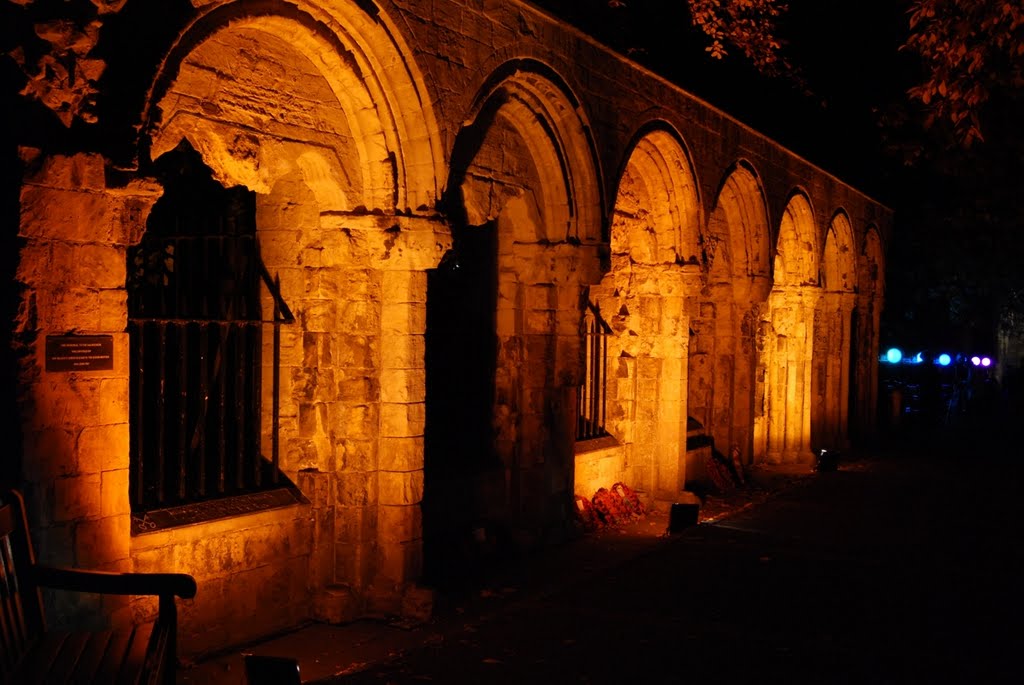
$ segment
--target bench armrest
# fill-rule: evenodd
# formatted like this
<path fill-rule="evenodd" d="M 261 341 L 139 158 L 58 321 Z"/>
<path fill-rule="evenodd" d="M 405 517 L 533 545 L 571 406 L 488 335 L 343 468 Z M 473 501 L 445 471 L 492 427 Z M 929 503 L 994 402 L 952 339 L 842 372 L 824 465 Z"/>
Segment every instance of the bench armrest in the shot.
<path fill-rule="evenodd" d="M 191 575 L 178 573 L 123 573 L 92 571 L 51 567 L 36 564 L 31 568 L 34 579 L 38 585 L 50 588 L 90 593 L 126 595 L 154 595 L 164 597 L 175 596 L 189 600 L 195 596 L 197 589 L 196 581 Z"/>

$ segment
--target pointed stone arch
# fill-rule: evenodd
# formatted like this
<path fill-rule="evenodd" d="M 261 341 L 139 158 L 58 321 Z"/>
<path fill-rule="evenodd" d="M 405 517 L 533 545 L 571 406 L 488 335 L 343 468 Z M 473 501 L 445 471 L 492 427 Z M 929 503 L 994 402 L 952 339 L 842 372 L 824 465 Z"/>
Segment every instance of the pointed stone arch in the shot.
<path fill-rule="evenodd" d="M 327 3 L 260 0 L 211 6 L 186 27 L 161 64 L 147 98 L 140 164 L 144 174 L 148 163 L 187 140 L 223 187 L 241 186 L 255 194 L 257 255 L 295 315 L 295 323 L 280 330 L 281 353 L 273 371 L 283 376 L 280 416 L 281 469 L 307 493 L 314 509 L 332 512 L 310 558 L 309 580 L 295 581 L 304 593 L 313 587 L 318 614 L 335 615 L 342 609 L 359 613 L 373 600 L 366 593 L 370 587 L 403 587 L 420 576 L 422 549 L 419 503 L 423 488 L 424 361 L 423 348 L 426 269 L 436 266 L 449 236 L 435 215 L 443 164 L 437 124 L 415 61 L 387 14 L 354 0 Z"/>
<path fill-rule="evenodd" d="M 466 260 L 474 260 L 477 281 L 465 287 L 490 294 L 450 332 L 477 320 L 480 346 L 492 356 L 480 363 L 492 382 L 489 397 L 480 400 L 489 408 L 488 444 L 479 450 L 486 462 L 468 465 L 476 487 L 491 490 L 488 516 L 503 518 L 531 530 L 552 524 L 568 510 L 551 507 L 552 502 L 572 499 L 572 460 L 570 431 L 577 416 L 573 398 L 581 378 L 581 322 L 585 288 L 599 279 L 603 205 L 598 164 L 588 122 L 574 92 L 552 68 L 535 60 L 516 60 L 500 66 L 482 86 L 455 140 L 444 205 L 451 218 L 455 246 L 437 274 L 438 286 L 428 291 L 428 318 L 446 308 L 462 306 L 457 295 L 441 300 L 441 278 L 456 278 Z M 471 374 L 464 373 L 445 379 L 445 388 L 428 385 L 428 399 L 458 390 Z M 444 336 L 430 335 L 427 340 L 428 356 L 445 348 Z M 428 473 L 439 467 L 444 453 L 427 454 Z M 432 531 L 437 512 L 425 507 L 425 525 Z M 434 426 L 461 420 L 455 414 L 432 421 Z M 481 515 L 476 503 L 467 503 L 466 516 Z"/>
<path fill-rule="evenodd" d="M 812 374 L 814 315 L 819 293 L 820 267 L 819 235 L 810 201 L 804 193 L 797 191 L 792 194 L 781 216 L 773 264 L 773 285 L 762 320 L 764 331 L 761 343 L 759 367 L 764 379 L 763 410 L 756 424 L 755 450 L 757 458 L 773 463 L 786 462 L 810 462 L 813 457 L 811 450 Z"/>
<path fill-rule="evenodd" d="M 429 209 L 436 202 L 443 163 L 435 114 L 426 103 L 424 80 L 387 15 L 379 11 L 372 18 L 356 1 L 342 0 L 329 5 L 262 0 L 216 6 L 199 15 L 180 36 L 161 65 L 147 99 L 143 143 L 151 160 L 177 144 L 187 137 L 224 185 L 245 185 L 255 192 L 266 192 L 278 178 L 300 169 L 325 211 L 348 211 L 362 207 L 387 212 Z"/>
<path fill-rule="evenodd" d="M 481 90 L 465 120 L 469 122 L 457 135 L 446 193 L 450 207 L 462 209 L 467 225 L 482 225 L 508 210 L 525 212 L 535 227 L 527 230 L 520 221 L 520 237 L 527 240 L 598 242 L 601 238 L 602 204 L 597 158 L 589 127 L 576 97 L 561 78 L 548 66 L 532 60 L 517 60 L 499 67 Z"/>
<path fill-rule="evenodd" d="M 782 214 L 776 241 L 772 271 L 773 279 L 773 289 L 819 285 L 820 275 L 819 269 L 820 259 L 819 240 L 813 212 L 808 196 L 802 192 L 795 192 L 790 198 Z"/>
<path fill-rule="evenodd" d="M 867 229 L 858 262 L 860 294 L 879 300 L 884 299 L 885 271 L 885 253 L 882 239 L 877 228 L 872 226 Z"/>
<path fill-rule="evenodd" d="M 744 161 L 740 161 L 729 171 L 720 187 L 707 229 L 706 257 L 711 281 L 736 279 L 739 283 L 769 279 L 771 271 L 770 256 L 771 239 L 765 195 L 760 180 L 753 167 Z"/>
<path fill-rule="evenodd" d="M 854 315 L 857 281 L 857 258 L 852 226 L 846 213 L 841 210 L 834 214 L 826 232 L 821 264 L 821 277 L 822 291 L 815 313 L 814 352 L 812 387 L 812 448 L 846 448 L 849 443 L 849 418 L 851 406 L 856 406 L 856 354 L 853 348 L 857 338 Z"/>
<path fill-rule="evenodd" d="M 826 292 L 853 293 L 857 290 L 858 267 L 856 246 L 851 223 L 847 214 L 841 210 L 834 215 L 827 231 L 821 264 L 822 268 L 821 285 Z"/>
<path fill-rule="evenodd" d="M 753 437 L 756 354 L 755 349 L 758 312 L 770 288 L 770 231 L 764 189 L 755 168 L 743 159 L 731 166 L 721 183 L 702 243 L 706 286 L 701 296 L 691 301 L 687 406 L 692 425 L 713 439 L 715 448 L 749 463 L 753 453 Z M 693 458 L 687 461 L 699 465 L 699 459 Z"/>
<path fill-rule="evenodd" d="M 685 449 L 685 409 L 687 324 L 685 306 L 687 297 L 695 296 L 700 284 L 700 213 L 697 184 L 688 153 L 678 133 L 659 121 L 642 129 L 629 149 L 618 183 L 610 231 L 611 270 L 590 292 L 590 299 L 603 312 L 612 329 L 608 344 L 608 356 L 615 382 L 608 386 L 608 430 L 621 446 L 616 476 L 664 501 L 675 501 L 681 483 L 680 456 Z M 576 491 L 589 497 L 601 485 L 581 478 Z"/>
<path fill-rule="evenodd" d="M 699 199 L 689 154 L 674 130 L 659 126 L 642 134 L 631 148 L 625 167 L 620 178 L 612 216 L 611 249 L 614 256 L 627 255 L 633 263 L 642 265 L 699 263 L 700 236 Z"/>

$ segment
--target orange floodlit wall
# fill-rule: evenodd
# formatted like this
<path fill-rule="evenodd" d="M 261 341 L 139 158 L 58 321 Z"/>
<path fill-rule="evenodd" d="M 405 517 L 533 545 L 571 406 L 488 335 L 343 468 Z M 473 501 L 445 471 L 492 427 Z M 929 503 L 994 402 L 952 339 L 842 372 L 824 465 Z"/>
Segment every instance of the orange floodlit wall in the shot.
<path fill-rule="evenodd" d="M 838 446 L 873 431 L 885 241 L 893 223 L 890 211 L 802 158 L 533 8 L 516 2 L 301 0 L 286 3 L 195 1 L 132 94 L 98 92 L 99 115 L 131 119 L 94 132 L 74 97 L 44 99 L 54 126 L 81 119 L 58 150 L 25 138 L 16 283 L 22 298 L 14 327 L 23 451 L 18 479 L 30 502 L 33 529 L 43 561 L 87 568 L 181 571 L 196 575 L 200 592 L 182 607 L 181 649 L 195 656 L 313 620 L 340 622 L 363 616 L 426 616 L 433 584 L 461 565 L 466 540 L 500 531 L 524 551 L 571 533 L 573 499 L 622 480 L 654 506 L 668 507 L 687 485 L 688 443 L 708 445 L 745 463 L 809 460 L 813 448 Z M 156 607 L 139 599 L 106 604 L 85 596 L 49 606 L 56 622 L 129 623 L 151 616 Z M 201 183 L 225 214 L 194 223 L 205 206 L 174 189 L 178 172 Z M 166 308 L 184 296 L 247 303 L 219 315 Z M 112 68 L 134 57 L 105 49 Z M 137 111 L 116 110 L 105 101 L 138 102 Z M 58 80 L 32 92 L 71 87 Z M 199 243 L 204 257 L 184 267 Z"/>

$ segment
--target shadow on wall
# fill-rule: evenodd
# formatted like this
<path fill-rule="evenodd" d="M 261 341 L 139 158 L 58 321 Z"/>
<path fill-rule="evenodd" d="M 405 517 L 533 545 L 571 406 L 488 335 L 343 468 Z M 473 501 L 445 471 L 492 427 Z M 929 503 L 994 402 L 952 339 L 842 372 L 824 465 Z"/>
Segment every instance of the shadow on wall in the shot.
<path fill-rule="evenodd" d="M 433 585 L 469 576 L 497 534 L 495 526 L 504 504 L 504 471 L 494 452 L 493 401 L 495 390 L 496 352 L 495 318 L 497 278 L 496 264 L 497 250 L 495 221 L 485 225 L 453 228 L 453 248 L 428 276 L 426 359 L 427 373 L 426 389 L 425 484 L 423 507 L 425 579 Z"/>
<path fill-rule="evenodd" d="M 2 323 L 0 334 L 0 415 L 9 419 L 1 422 L 0 436 L 6 455 L 0 462 L 0 488 L 17 486 L 20 481 L 22 453 L 22 435 L 20 421 L 9 418 L 18 416 L 17 403 L 17 354 L 13 347 L 15 322 L 21 292 L 15 281 L 16 267 L 19 251 L 18 229 L 20 212 L 19 193 L 20 183 L 9 182 L 2 185 L 0 200 L 0 225 L 6 227 L 0 236 L 0 279 L 4 284 L 0 308 Z M 3 178 L 19 180 L 23 172 L 15 143 L 9 138 L 11 134 L 6 127 L 2 142 L 0 168 Z M 7 112 L 13 111 L 5 101 L 2 109 Z M 4 100 L 8 100 L 5 88 Z"/>

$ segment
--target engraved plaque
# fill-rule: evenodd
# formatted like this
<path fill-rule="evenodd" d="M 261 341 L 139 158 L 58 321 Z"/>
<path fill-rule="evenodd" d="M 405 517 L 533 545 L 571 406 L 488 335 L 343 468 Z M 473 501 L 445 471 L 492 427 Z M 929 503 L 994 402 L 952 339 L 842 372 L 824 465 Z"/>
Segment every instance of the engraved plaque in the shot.
<path fill-rule="evenodd" d="M 45 356 L 45 366 L 47 372 L 113 370 L 113 337 L 109 335 L 48 335 L 46 339 Z"/>

